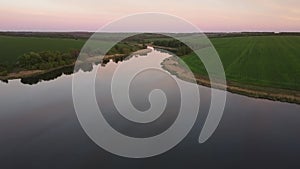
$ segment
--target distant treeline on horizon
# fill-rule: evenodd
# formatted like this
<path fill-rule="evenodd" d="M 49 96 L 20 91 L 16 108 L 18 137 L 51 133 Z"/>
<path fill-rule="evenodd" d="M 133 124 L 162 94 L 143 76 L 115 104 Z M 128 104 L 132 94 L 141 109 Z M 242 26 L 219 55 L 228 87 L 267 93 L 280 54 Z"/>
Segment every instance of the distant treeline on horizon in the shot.
<path fill-rule="evenodd" d="M 91 37 L 95 32 L 33 32 L 27 31 L 29 32 L 23 31 L 0 31 L 0 35 L 5 36 L 10 36 L 31 37 L 40 37 L 61 38 L 82 39 L 87 39 Z M 300 32 L 204 32 L 205 35 L 209 37 L 227 37 L 246 36 L 300 36 Z M 198 34 L 196 33 L 173 33 L 176 34 Z M 161 34 L 159 33 L 140 33 L 143 34 Z"/>

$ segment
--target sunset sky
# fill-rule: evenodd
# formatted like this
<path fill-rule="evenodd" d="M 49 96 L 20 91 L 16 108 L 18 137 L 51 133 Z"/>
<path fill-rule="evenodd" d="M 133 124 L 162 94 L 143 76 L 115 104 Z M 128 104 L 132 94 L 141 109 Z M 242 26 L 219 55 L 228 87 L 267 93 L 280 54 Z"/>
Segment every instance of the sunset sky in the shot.
<path fill-rule="evenodd" d="M 1 2 L 0 9 L 1 13 L 0 18 L 0 30 L 5 31 L 61 31 L 95 31 L 105 24 L 121 17 L 135 13 L 150 12 L 160 12 L 167 13 L 181 17 L 189 21 L 204 31 L 276 31 L 300 31 L 300 0 L 204 0 L 153 0 L 149 1 L 143 0 L 83 0 L 24 0 L 7 0 Z"/>

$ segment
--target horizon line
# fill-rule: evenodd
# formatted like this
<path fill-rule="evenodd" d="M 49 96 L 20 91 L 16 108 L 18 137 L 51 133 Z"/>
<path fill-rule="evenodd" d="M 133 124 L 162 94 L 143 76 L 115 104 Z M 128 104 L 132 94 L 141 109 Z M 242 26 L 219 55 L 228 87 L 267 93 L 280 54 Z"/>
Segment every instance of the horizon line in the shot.
<path fill-rule="evenodd" d="M 59 31 L 53 30 L 15 30 L 0 30 L 1 33 L 300 33 L 300 31 L 243 31 L 211 31 L 193 32 L 145 32 L 133 32 L 135 31 L 129 32 L 99 32 L 95 31 L 79 30 L 57 30 Z"/>

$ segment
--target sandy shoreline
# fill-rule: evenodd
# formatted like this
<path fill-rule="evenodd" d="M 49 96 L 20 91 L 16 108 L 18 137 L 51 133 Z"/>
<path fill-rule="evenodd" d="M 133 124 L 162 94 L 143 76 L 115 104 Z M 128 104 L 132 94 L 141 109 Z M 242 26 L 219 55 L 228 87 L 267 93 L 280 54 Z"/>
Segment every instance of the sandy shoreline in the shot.
<path fill-rule="evenodd" d="M 300 104 L 300 92 L 291 90 L 274 88 L 264 87 L 249 85 L 245 85 L 234 82 L 227 81 L 227 86 L 225 86 L 221 84 L 213 84 L 219 89 L 225 89 L 230 92 L 244 95 L 256 98 L 261 98 L 278 101 L 294 103 Z M 179 64 L 176 58 L 172 57 L 165 59 L 161 64 L 163 69 L 167 70 L 167 71 L 181 79 L 187 81 L 194 81 L 193 78 L 193 74 L 189 71 L 187 71 L 185 67 Z M 207 77 L 203 77 L 196 75 L 194 77 L 198 84 L 205 86 L 211 87 L 210 81 Z"/>

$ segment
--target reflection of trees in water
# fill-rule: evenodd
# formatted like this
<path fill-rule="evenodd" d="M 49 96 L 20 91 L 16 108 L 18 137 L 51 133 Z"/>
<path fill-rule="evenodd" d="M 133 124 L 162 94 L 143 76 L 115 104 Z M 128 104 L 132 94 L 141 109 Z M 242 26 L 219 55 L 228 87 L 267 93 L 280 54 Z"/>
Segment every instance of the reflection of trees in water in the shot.
<path fill-rule="evenodd" d="M 21 79 L 21 83 L 26 84 L 27 84 L 31 85 L 36 84 L 42 81 L 48 81 L 53 80 L 63 75 L 63 74 L 68 75 L 69 75 L 73 74 L 74 70 L 74 67 L 72 66 L 68 67 L 67 67 L 56 70 L 46 73 L 43 74 L 30 77 L 24 78 Z"/>
<path fill-rule="evenodd" d="M 81 64 L 79 67 L 82 71 L 87 72 L 89 72 L 93 70 L 93 64 L 91 63 L 83 63 L 85 64 Z"/>
<path fill-rule="evenodd" d="M 106 64 L 110 62 L 110 60 L 108 59 L 103 59 L 101 65 L 103 67 L 105 67 Z"/>
<path fill-rule="evenodd" d="M 8 83 L 8 80 L 1 80 L 1 82 L 6 83 Z"/>
<path fill-rule="evenodd" d="M 85 64 L 81 64 L 77 69 L 74 69 L 74 66 L 71 66 L 63 68 L 46 73 L 40 75 L 24 78 L 21 79 L 21 81 L 23 84 L 27 84 L 31 85 L 36 84 L 43 81 L 48 81 L 53 80 L 63 75 L 70 75 L 74 73 L 75 72 L 79 72 L 77 71 L 81 70 L 85 72 L 89 72 L 93 70 L 93 64 L 91 63 L 83 63 Z"/>
<path fill-rule="evenodd" d="M 50 72 L 34 76 L 31 77 L 21 78 L 21 83 L 26 84 L 33 85 L 43 81 L 48 81 L 53 80 L 63 75 L 70 75 L 79 71 L 80 70 L 82 70 L 84 72 L 89 72 L 93 70 L 93 66 L 94 64 L 96 65 L 101 64 L 101 66 L 105 67 L 105 65 L 111 61 L 116 62 L 114 63 L 122 62 L 128 60 L 132 58 L 132 56 L 122 56 L 124 57 L 119 57 L 109 60 L 111 59 L 106 59 L 101 61 L 103 62 L 89 63 L 85 63 L 78 66 L 74 70 L 74 66 L 65 67 L 60 69 L 55 70 Z M 8 80 L 1 80 L 1 82 L 6 83 L 8 83 Z M 135 55 L 135 57 L 138 57 L 138 55 Z"/>
<path fill-rule="evenodd" d="M 137 57 L 142 56 L 147 56 L 147 54 L 143 54 L 143 55 L 132 55 L 122 56 L 116 57 L 112 59 L 103 59 L 102 62 L 95 63 L 97 64 L 95 65 L 101 64 L 102 67 L 106 67 L 104 66 L 111 61 L 115 62 L 116 63 L 125 61 L 129 60 L 134 56 L 137 58 Z"/>
<path fill-rule="evenodd" d="M 134 56 L 137 58 L 140 56 L 147 56 L 147 54 L 142 54 L 144 55 L 136 55 L 123 56 L 112 59 L 112 61 L 116 63 L 125 61 L 129 60 Z"/>
<path fill-rule="evenodd" d="M 39 75 L 26 78 L 22 78 L 21 81 L 23 84 L 27 84 L 31 85 L 36 84 L 43 81 L 48 81 L 53 80 L 63 75 L 70 75 L 81 70 L 84 72 L 89 72 L 93 70 L 93 64 L 91 63 L 86 63 L 82 64 L 78 67 L 75 69 L 74 70 L 74 66 L 71 66 L 63 68 L 46 73 Z"/>

